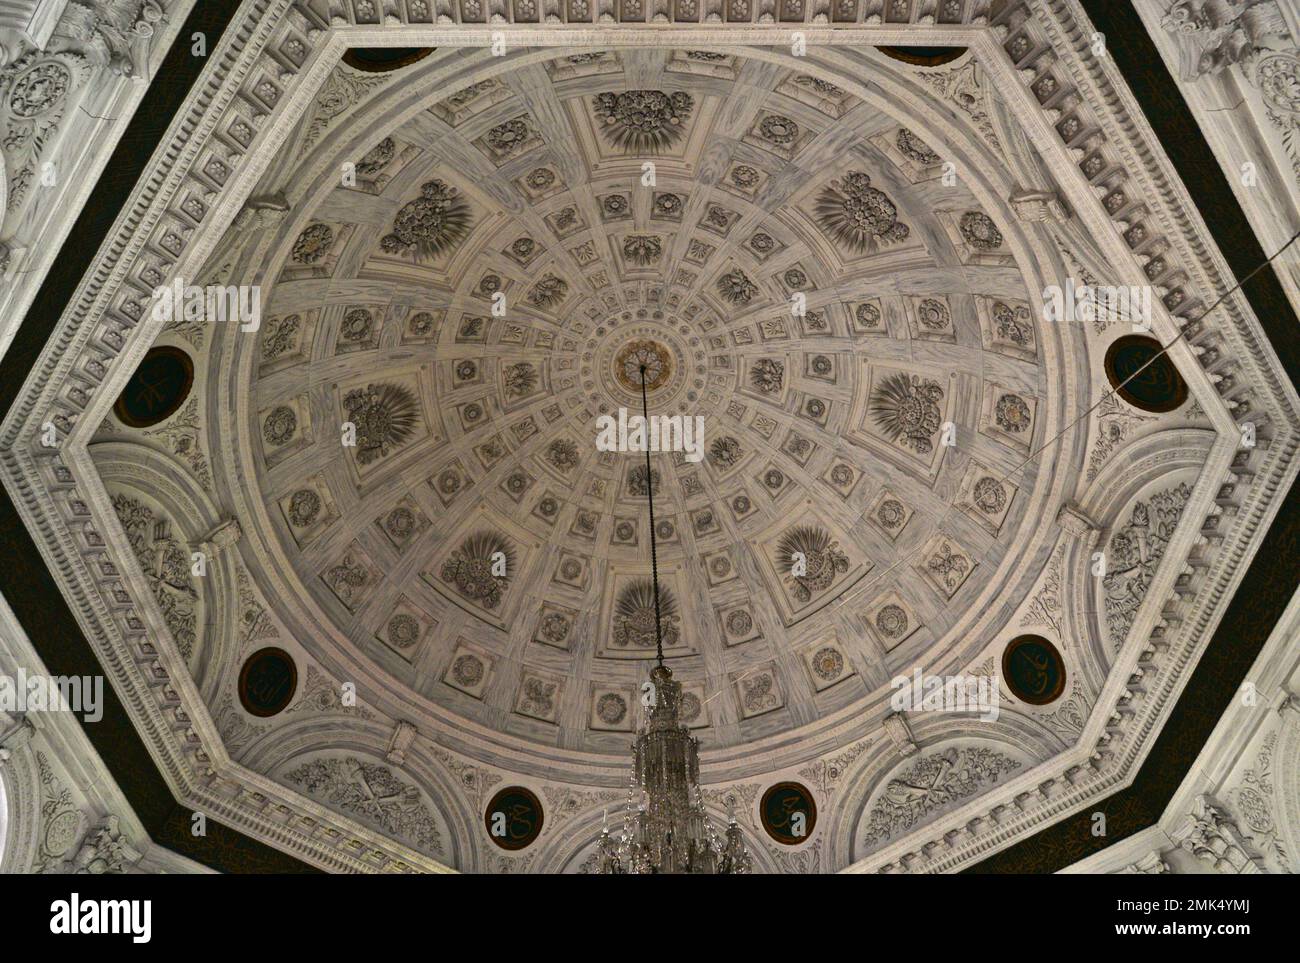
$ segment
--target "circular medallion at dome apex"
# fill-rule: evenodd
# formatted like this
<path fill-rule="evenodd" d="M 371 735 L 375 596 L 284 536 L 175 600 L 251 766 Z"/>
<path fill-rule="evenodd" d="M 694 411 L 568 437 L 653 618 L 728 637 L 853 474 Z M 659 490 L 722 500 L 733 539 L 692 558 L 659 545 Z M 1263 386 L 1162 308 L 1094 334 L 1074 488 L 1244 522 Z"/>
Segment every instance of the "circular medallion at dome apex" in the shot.
<path fill-rule="evenodd" d="M 596 326 L 582 344 L 579 367 L 582 391 L 595 413 L 606 414 L 621 408 L 640 408 L 642 395 L 640 365 L 647 364 L 647 394 L 655 394 L 655 408 L 663 413 L 680 413 L 685 405 L 698 402 L 707 374 L 707 358 L 702 341 L 688 324 L 675 317 L 652 317 L 649 311 L 628 312 Z"/>
<path fill-rule="evenodd" d="M 1035 440 L 1055 401 L 1040 331 L 1007 251 L 1015 225 L 996 199 L 947 190 L 941 211 L 911 155 L 942 157 L 944 145 L 920 124 L 909 126 L 791 62 L 773 70 L 736 53 L 736 77 L 701 81 L 674 50 L 627 50 L 576 63 L 561 55 L 520 69 L 508 85 L 488 78 L 433 99 L 418 120 L 358 136 L 345 154 L 374 158 L 373 186 L 316 195 L 285 226 L 260 349 L 241 397 L 251 462 L 243 470 L 265 507 L 274 570 L 316 628 L 302 633 L 309 649 L 339 638 L 424 701 L 518 739 L 620 754 L 639 713 L 634 691 L 655 641 L 639 619 L 651 562 L 646 496 L 653 489 L 660 582 L 672 604 L 664 639 L 702 738 L 739 744 L 866 701 L 865 666 L 962 644 L 954 627 L 986 610 L 979 600 L 1021 562 L 1027 511 L 1045 478 Z M 640 411 L 643 363 L 651 415 L 701 417 L 705 434 L 652 457 L 597 448 L 600 415 Z M 673 134 L 654 143 L 655 184 L 640 184 L 645 143 L 611 135 L 599 94 L 651 89 L 678 97 Z M 386 242 L 413 202 L 456 203 L 456 228 L 433 245 Z M 958 422 L 964 443 L 958 460 L 939 441 L 944 422 Z M 857 614 L 857 635 L 834 642 L 834 612 Z M 520 90 L 547 91 L 561 109 L 535 112 Z M 357 445 L 340 447 L 338 424 L 354 425 Z M 1035 467 L 1005 479 L 996 466 L 1025 462 Z M 961 226 L 978 223 L 982 246 L 974 249 Z M 1024 320 L 1006 337 L 1002 314 Z M 784 662 L 792 648 L 817 658 Z M 953 526 L 954 511 L 980 526 Z M 796 552 L 813 564 L 793 572 Z"/>
<path fill-rule="evenodd" d="M 633 392 L 644 388 L 647 393 L 655 391 L 666 383 L 672 375 L 673 363 L 671 352 L 663 345 L 652 340 L 634 340 L 626 344 L 617 351 L 614 360 L 614 374 L 620 385 Z"/>

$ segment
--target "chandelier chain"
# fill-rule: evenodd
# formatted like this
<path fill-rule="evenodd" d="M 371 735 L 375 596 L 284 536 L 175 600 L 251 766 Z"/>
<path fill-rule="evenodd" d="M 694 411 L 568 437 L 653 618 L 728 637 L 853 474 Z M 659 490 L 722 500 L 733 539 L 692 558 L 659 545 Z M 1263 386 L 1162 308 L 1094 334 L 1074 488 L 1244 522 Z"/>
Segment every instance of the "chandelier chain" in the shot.
<path fill-rule="evenodd" d="M 657 662 L 661 667 L 664 662 L 663 641 L 662 636 L 659 587 L 657 568 L 657 553 L 653 498 L 653 479 L 651 471 L 650 447 L 647 443 L 645 452 L 646 460 L 646 487 L 649 505 L 649 519 L 652 562 L 652 575 L 655 615 Z M 648 405 L 646 384 L 647 368 L 643 363 L 640 367 L 641 381 L 641 390 L 643 401 L 643 415 L 647 432 L 649 427 Z"/>

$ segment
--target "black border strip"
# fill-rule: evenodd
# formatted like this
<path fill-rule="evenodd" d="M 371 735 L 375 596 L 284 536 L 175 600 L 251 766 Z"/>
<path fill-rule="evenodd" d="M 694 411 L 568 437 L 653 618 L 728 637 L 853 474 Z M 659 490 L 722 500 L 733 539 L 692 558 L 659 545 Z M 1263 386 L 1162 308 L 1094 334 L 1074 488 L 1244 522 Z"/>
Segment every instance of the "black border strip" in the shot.
<path fill-rule="evenodd" d="M 1206 649 L 1131 786 L 963 870 L 968 873 L 1044 873 L 1057 871 L 1157 823 L 1231 702 L 1298 586 L 1295 559 L 1300 558 L 1300 486 L 1291 486 Z M 1107 55 L 1112 56 L 1199 210 L 1236 278 L 1245 277 L 1275 252 L 1264 252 L 1201 130 L 1133 5 L 1104 0 L 1081 0 L 1088 15 L 1105 37 Z M 1300 323 L 1271 265 L 1241 287 L 1292 383 L 1300 385 Z M 1092 836 L 1093 814 L 1106 814 L 1106 836 Z"/>
<path fill-rule="evenodd" d="M 0 365 L 0 412 L 8 412 L 84 277 L 92 267 L 99 248 L 208 60 L 191 54 L 195 34 L 204 34 L 210 55 L 240 5 L 230 0 L 197 0 L 75 222 Z M 103 719 L 82 728 L 154 842 L 213 869 L 227 872 L 318 873 L 318 869 L 209 818 L 204 837 L 195 837 L 191 831 L 191 811 L 178 803 L 111 686 L 105 686 Z M 0 589 L 50 673 L 58 675 L 102 675 L 103 669 L 20 518 L 6 489 L 0 486 L 0 558 L 6 559 Z"/>
<path fill-rule="evenodd" d="M 1133 784 L 1083 812 L 1051 826 L 963 871 L 969 873 L 1044 873 L 1059 870 L 1155 823 L 1231 701 L 1296 588 L 1295 558 L 1300 557 L 1300 488 L 1291 488 L 1206 651 Z M 196 3 L 62 247 L 0 367 L 0 411 L 8 411 L 114 221 L 206 62 L 189 52 L 194 33 L 204 33 L 211 51 L 237 9 L 237 3 L 204 0 Z M 1106 36 L 1107 46 L 1200 210 L 1233 272 L 1241 278 L 1267 258 L 1215 159 L 1133 7 L 1099 0 L 1082 0 L 1090 18 Z M 106 690 L 103 720 L 85 731 L 155 843 L 223 872 L 315 872 L 309 865 L 209 819 L 204 839 L 190 835 L 190 811 L 177 803 L 111 687 Z M 1 590 L 47 666 L 54 674 L 99 675 L 101 667 L 7 495 L 0 489 L 0 556 L 9 560 Z M 1300 323 L 1272 268 L 1257 273 L 1242 288 L 1293 384 L 1300 384 Z M 1106 813 L 1108 836 L 1093 837 L 1091 812 Z"/>

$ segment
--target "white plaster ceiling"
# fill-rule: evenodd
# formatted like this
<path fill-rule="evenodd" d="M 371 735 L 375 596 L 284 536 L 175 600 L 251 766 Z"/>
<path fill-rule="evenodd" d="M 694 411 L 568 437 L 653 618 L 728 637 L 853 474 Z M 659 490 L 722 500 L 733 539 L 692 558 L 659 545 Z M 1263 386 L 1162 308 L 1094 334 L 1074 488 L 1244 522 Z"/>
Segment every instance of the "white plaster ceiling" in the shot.
<path fill-rule="evenodd" d="M 1148 129 L 1125 113 L 1118 80 L 1087 73 L 1070 11 L 1045 2 L 943 34 L 974 53 L 940 68 L 900 65 L 872 44 L 930 42 L 934 25 L 811 28 L 808 57 L 762 46 L 740 25 L 685 27 L 672 35 L 593 26 L 594 47 L 545 48 L 577 35 L 504 27 L 514 44 L 493 58 L 487 33 L 404 23 L 349 28 L 297 7 L 263 31 L 257 9 L 241 14 L 247 57 L 213 61 L 220 97 L 197 91 L 96 268 L 94 292 L 71 307 L 8 423 L 14 452 L 0 470 L 177 797 L 330 868 L 542 870 L 581 866 L 627 780 L 629 733 L 606 697 L 631 698 L 649 662 L 644 646 L 620 646 L 610 613 L 617 579 L 647 574 L 644 502 L 625 489 L 631 457 L 594 452 L 594 416 L 629 400 L 611 365 L 628 338 L 665 344 L 674 371 L 651 404 L 705 414 L 709 441 L 735 438 L 698 467 L 657 456 L 662 508 L 677 536 L 660 544 L 682 617 L 672 667 L 698 700 L 705 801 L 717 813 L 735 800 L 743 825 L 761 841 L 757 799 L 774 780 L 801 780 L 824 816 L 812 838 L 790 850 L 759 842 L 763 869 L 953 869 L 1113 790 L 1157 732 L 1291 471 L 1293 402 L 1242 303 L 1194 320 L 1228 275 Z M 1046 283 L 1144 281 L 1156 282 L 1155 329 L 1192 391 L 1180 410 L 1155 417 L 1102 398 L 1101 357 L 1127 323 L 1024 324 Z M 912 670 L 993 674 L 1007 641 L 1025 630 L 1049 636 L 1066 660 L 1066 693 L 1052 706 L 1025 706 L 1004 690 L 1000 720 L 923 711 L 887 719 L 890 676 Z M 182 346 L 197 362 L 192 398 L 167 422 L 139 431 L 114 422 L 110 404 L 151 343 Z M 178 276 L 203 283 L 263 285 L 263 331 L 150 316 L 148 292 Z M 657 153 L 654 188 L 640 184 L 646 147 L 615 143 L 593 97 L 632 91 L 689 94 Z M 897 373 L 954 424 L 956 447 L 893 441 L 869 410 L 872 397 Z M 483 834 L 482 813 L 494 787 L 518 783 L 546 801 L 548 826 L 533 850 L 506 857 Z M 272 643 L 288 650 L 300 673 L 292 705 L 268 720 L 241 711 L 236 682 L 247 655 Z M 846 562 L 801 598 L 777 568 L 780 535 L 802 524 L 823 528 Z M 467 539 L 509 539 L 514 573 L 497 600 L 458 588 Z M 431 58 L 392 74 L 364 74 L 338 64 L 341 51 L 386 34 L 401 45 L 443 45 Z M 439 251 L 408 246 L 412 202 L 447 203 L 449 187 L 467 210 Z M 861 251 L 836 230 L 834 190 L 873 205 L 879 234 Z M 348 413 L 370 433 L 381 406 L 397 407 L 403 427 L 378 448 L 337 443 Z M 578 613 L 566 647 L 537 640 L 545 604 Z M 172 570 L 183 546 L 205 546 L 212 563 L 204 579 Z M 754 288 L 749 304 L 725 302 L 717 280 L 738 269 Z M 806 275 L 809 316 L 789 315 L 789 270 Z M 758 634 L 729 645 L 723 627 L 743 604 Z M 878 524 L 885 493 L 908 511 L 896 539 Z M 979 508 L 983 471 L 1006 486 L 995 517 Z M 887 605 L 915 626 L 894 646 L 880 636 Z M 1108 582 L 1089 569 L 1098 546 L 1127 561 Z M 397 509 L 418 523 L 401 545 L 381 525 Z M 321 506 L 308 526 L 287 520 L 296 493 Z M 653 212 L 655 191 L 685 198 L 679 220 Z M 446 682 L 465 655 L 484 667 L 478 682 Z M 417 642 L 391 645 L 395 614 L 415 621 Z M 1235 419 L 1256 420 L 1262 444 L 1243 452 Z M 566 437 L 579 455 L 567 472 L 545 454 Z M 631 216 L 602 217 L 604 196 L 625 194 Z M 783 246 L 763 260 L 750 241 L 759 231 Z M 508 314 L 496 319 L 484 294 L 501 286 Z M 763 481 L 773 465 L 787 484 L 771 498 Z M 558 216 L 571 205 L 584 224 L 570 235 Z M 46 422 L 61 434 L 58 450 L 39 443 Z M 564 190 L 534 178 L 548 163 Z M 637 543 L 615 542 L 626 518 Z M 459 464 L 459 486 L 437 484 Z"/>
<path fill-rule="evenodd" d="M 597 415 L 640 408 L 639 386 L 621 370 L 628 349 L 647 342 L 668 366 L 648 395 L 653 412 L 705 416 L 705 461 L 655 455 L 660 578 L 669 602 L 666 649 L 707 743 L 736 744 L 801 727 L 860 705 L 892 675 L 919 660 L 938 666 L 972 643 L 962 628 L 995 597 L 1043 521 L 1030 509 L 1045 478 L 1036 453 L 1057 404 L 1046 356 L 1065 366 L 1070 347 L 1042 348 L 1023 277 L 992 212 L 944 168 L 943 147 L 787 58 L 762 59 L 732 52 L 662 49 L 591 52 L 546 59 L 440 97 L 356 155 L 356 182 L 305 198 L 273 285 L 240 426 L 276 549 L 308 607 L 365 658 L 417 694 L 477 722 L 530 740 L 622 754 L 653 645 L 649 604 L 650 550 L 642 455 L 596 451 Z M 494 583 L 484 570 L 496 550 L 509 556 L 508 579 Z M 791 550 L 810 558 L 807 579 L 788 576 Z M 340 424 L 359 424 L 358 446 L 340 446 Z M 504 292 L 505 317 L 494 317 L 490 297 Z M 806 315 L 791 312 L 795 293 L 806 296 Z"/>

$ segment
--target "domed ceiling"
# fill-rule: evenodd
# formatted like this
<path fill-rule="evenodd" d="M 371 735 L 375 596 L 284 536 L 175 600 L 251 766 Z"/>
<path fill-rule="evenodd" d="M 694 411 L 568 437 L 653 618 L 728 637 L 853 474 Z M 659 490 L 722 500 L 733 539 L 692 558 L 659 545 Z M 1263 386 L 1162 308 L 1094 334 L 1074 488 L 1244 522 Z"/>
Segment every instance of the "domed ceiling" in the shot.
<path fill-rule="evenodd" d="M 433 21 L 380 23 L 300 4 L 271 26 L 249 7 L 234 32 L 250 46 L 214 62 L 141 184 L 8 418 L 0 471 L 130 716 L 179 801 L 316 865 L 339 870 L 577 871 L 590 868 L 605 810 L 626 803 L 632 738 L 654 649 L 648 492 L 653 490 L 666 655 L 701 747 L 702 801 L 719 820 L 732 808 L 760 871 L 951 870 L 1109 799 L 1145 759 L 1295 471 L 1294 400 L 1244 301 L 1204 308 L 1232 285 L 1177 179 L 1090 52 L 1055 39 L 1089 35 L 1057 6 L 913 5 L 836 5 L 834 29 L 810 19 L 805 51 L 734 19 L 773 15 L 747 3 L 670 32 L 593 22 L 583 47 L 541 25 L 500 25 L 512 39 L 498 56 L 486 28 L 440 0 Z M 643 454 L 598 445 L 602 419 L 640 411 L 642 365 L 650 414 L 703 421 L 699 448 Z M 979 678 L 997 692 L 997 714 L 892 704 L 894 678 Z M 1129 283 L 1151 297 L 1150 331 L 1122 313 L 1051 315 L 1052 292 Z M 209 311 L 160 317 L 149 298 L 176 283 L 261 299 L 258 323 Z M 531 815 L 515 849 L 491 836 L 484 818 L 506 804 Z M 773 824 L 791 799 L 817 818 L 805 838 Z M 877 45 L 960 43 L 946 63 Z M 823 16 L 809 5 L 781 4 L 781 19 Z M 384 36 L 397 52 L 343 55 Z"/>
<path fill-rule="evenodd" d="M 1010 243 L 976 197 L 946 172 L 942 148 L 831 82 L 772 58 L 702 50 L 616 50 L 552 57 L 444 94 L 360 151 L 339 184 L 307 200 L 277 258 L 257 354 L 234 388 L 245 471 L 282 576 L 303 599 L 307 646 L 320 627 L 416 694 L 475 722 L 540 742 L 622 754 L 637 717 L 636 693 L 655 647 L 646 485 L 654 488 L 666 656 L 687 690 L 687 714 L 708 744 L 739 744 L 859 712 L 889 678 L 921 657 L 941 665 L 978 641 L 958 630 L 1043 559 L 1023 558 L 1041 524 L 1039 446 L 1061 400 L 1050 391 L 1047 358 L 1062 366 L 1067 346 L 1044 347 Z M 654 455 L 648 481 L 643 454 L 598 450 L 598 416 L 640 411 L 642 363 L 651 413 L 703 418 L 702 451 Z"/>

